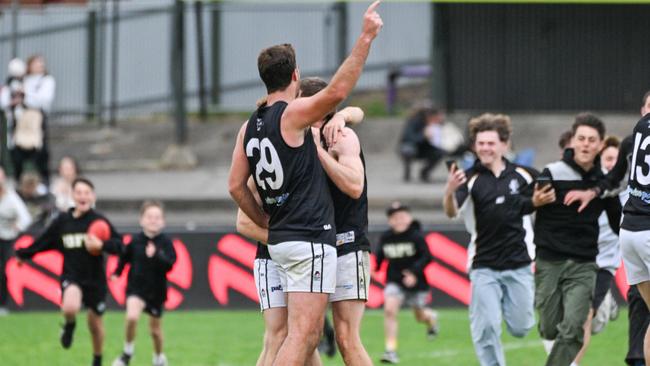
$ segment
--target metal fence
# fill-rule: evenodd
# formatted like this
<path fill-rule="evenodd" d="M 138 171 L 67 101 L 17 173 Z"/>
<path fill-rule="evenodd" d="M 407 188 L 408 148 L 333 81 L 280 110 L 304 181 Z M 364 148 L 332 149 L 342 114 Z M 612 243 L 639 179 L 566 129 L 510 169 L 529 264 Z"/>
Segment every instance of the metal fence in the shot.
<path fill-rule="evenodd" d="M 203 110 L 201 101 L 205 99 L 205 110 L 247 110 L 264 91 L 257 76 L 256 57 L 259 50 L 268 45 L 287 42 L 294 44 L 302 75 L 330 76 L 354 43 L 361 27 L 361 18 L 367 4 L 331 2 L 304 3 L 178 2 L 171 0 L 147 1 L 123 1 L 95 0 L 83 6 L 49 6 L 34 8 L 0 6 L 0 65 L 6 65 L 13 56 L 26 57 L 32 54 L 44 54 L 50 73 L 57 79 L 57 94 L 53 111 L 53 121 L 58 124 L 96 118 L 100 121 L 169 112 L 177 108 L 174 102 L 175 80 L 182 83 L 184 100 L 190 112 Z M 400 26 L 386 28 L 374 46 L 367 69 L 359 83 L 359 89 L 385 87 L 387 72 L 395 66 L 428 62 L 430 51 L 430 3 L 390 3 L 382 5 L 382 15 L 386 21 Z M 5 67 L 0 66 L 0 80 L 4 80 L 6 73 Z M 181 72 L 182 80 L 173 79 L 177 72 Z M 180 38 L 176 37 L 178 29 L 182 29 Z"/>

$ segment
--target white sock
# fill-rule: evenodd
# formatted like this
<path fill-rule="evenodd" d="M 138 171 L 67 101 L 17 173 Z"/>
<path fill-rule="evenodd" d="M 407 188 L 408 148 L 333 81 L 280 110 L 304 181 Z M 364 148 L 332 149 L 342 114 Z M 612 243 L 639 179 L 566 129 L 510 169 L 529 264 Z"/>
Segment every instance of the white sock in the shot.
<path fill-rule="evenodd" d="M 554 340 L 542 340 L 543 345 L 547 355 L 550 354 L 554 344 Z"/>
<path fill-rule="evenodd" d="M 569 365 L 572 366 L 579 366 L 577 363 L 573 362 Z"/>
<path fill-rule="evenodd" d="M 129 355 L 133 355 L 134 351 L 134 342 L 125 342 L 123 352 Z"/>
<path fill-rule="evenodd" d="M 158 354 L 154 353 L 154 358 L 155 362 L 161 362 L 163 357 L 164 357 L 164 353 L 162 353 Z"/>

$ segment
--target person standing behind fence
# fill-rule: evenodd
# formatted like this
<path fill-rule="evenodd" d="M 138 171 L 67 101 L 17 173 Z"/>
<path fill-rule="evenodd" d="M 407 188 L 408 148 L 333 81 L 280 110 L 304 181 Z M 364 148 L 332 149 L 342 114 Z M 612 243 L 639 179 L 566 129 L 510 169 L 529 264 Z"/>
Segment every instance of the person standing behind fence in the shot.
<path fill-rule="evenodd" d="M 8 63 L 8 77 L 4 85 L 0 89 L 0 105 L 5 115 L 7 124 L 5 126 L 14 126 L 16 118 L 22 114 L 23 108 L 23 102 L 24 92 L 23 81 L 26 71 L 26 64 L 22 59 L 14 58 Z M 13 128 L 6 130 L 8 144 L 12 143 Z"/>
<path fill-rule="evenodd" d="M 23 80 L 23 93 L 22 104 L 25 110 L 14 122 L 13 147 L 11 151 L 11 158 L 14 169 L 14 177 L 17 182 L 28 164 L 32 164 L 41 176 L 45 184 L 49 184 L 49 172 L 48 168 L 49 154 L 47 140 L 47 118 L 50 112 L 55 95 L 55 80 L 46 70 L 44 58 L 38 54 L 29 58 L 27 64 L 27 74 Z"/>
<path fill-rule="evenodd" d="M 5 265 L 11 252 L 11 248 L 18 235 L 29 226 L 32 220 L 25 205 L 16 192 L 7 185 L 4 169 L 0 168 L 0 316 L 7 313 L 6 307 L 8 298 L 7 293 L 7 285 L 5 271 Z"/>
<path fill-rule="evenodd" d="M 445 213 L 451 218 L 461 214 L 471 238 L 470 248 L 475 248 L 475 254 L 470 259 L 471 263 L 470 278 L 472 286 L 472 296 L 469 310 L 472 339 L 479 362 L 483 366 L 506 365 L 505 356 L 501 343 L 502 316 L 509 332 L 516 337 L 524 337 L 535 324 L 534 309 L 534 285 L 531 261 L 533 254 L 531 215 L 536 208 L 555 201 L 555 193 L 550 185 L 532 190 L 537 172 L 514 164 L 503 157 L 508 149 L 512 130 L 509 116 L 503 115 L 484 114 L 469 121 L 470 140 L 478 157 L 473 167 L 465 171 L 459 170 L 455 163 L 451 165 L 443 202 Z"/>

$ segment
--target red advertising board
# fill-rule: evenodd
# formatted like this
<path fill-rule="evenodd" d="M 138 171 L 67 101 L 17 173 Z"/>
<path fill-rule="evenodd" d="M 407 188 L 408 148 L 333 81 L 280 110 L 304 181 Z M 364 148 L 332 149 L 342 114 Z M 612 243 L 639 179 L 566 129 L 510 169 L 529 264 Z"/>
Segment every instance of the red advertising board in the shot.
<path fill-rule="evenodd" d="M 253 263 L 257 245 L 232 232 L 207 232 L 170 232 L 178 258 L 173 270 L 168 273 L 169 285 L 166 309 L 193 309 L 257 307 L 258 297 L 253 278 Z M 471 289 L 467 273 L 467 234 L 460 230 L 427 231 L 426 240 L 434 259 L 425 269 L 427 280 L 432 289 L 432 303 L 433 307 L 465 306 L 469 303 Z M 30 261 L 20 266 L 14 258 L 9 260 L 6 267 L 10 305 L 14 310 L 29 310 L 58 309 L 61 295 L 58 277 L 62 267 L 62 254 L 50 251 L 38 254 Z M 380 268 L 372 272 L 368 307 L 377 308 L 383 304 L 383 290 L 386 274 L 386 262 Z M 128 267 L 117 280 L 108 282 L 109 293 L 107 300 L 109 308 L 118 308 L 124 304 Z M 615 283 L 622 298 L 628 290 L 622 268 L 617 274 Z M 117 266 L 117 257 L 106 256 L 107 279 Z M 34 239 L 26 234 L 16 241 L 15 248 L 29 246 Z M 377 240 L 379 232 L 370 232 L 371 244 Z M 128 245 L 131 236 L 125 234 L 124 241 Z M 371 256 L 372 265 L 375 269 L 375 257 Z"/>

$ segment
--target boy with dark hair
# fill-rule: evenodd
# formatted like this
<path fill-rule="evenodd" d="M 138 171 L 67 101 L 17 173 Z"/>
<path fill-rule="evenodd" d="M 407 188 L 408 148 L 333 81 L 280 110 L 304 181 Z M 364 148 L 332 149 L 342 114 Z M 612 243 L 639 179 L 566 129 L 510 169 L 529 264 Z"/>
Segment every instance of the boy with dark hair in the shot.
<path fill-rule="evenodd" d="M 390 229 L 382 233 L 376 252 L 376 269 L 380 268 L 384 260 L 388 261 L 386 284 L 384 291 L 384 307 L 385 351 L 381 359 L 383 363 L 397 364 L 400 360 L 397 353 L 398 339 L 398 321 L 397 316 L 403 303 L 413 308 L 416 320 L 427 325 L 427 332 L 430 338 L 437 336 L 438 331 L 437 314 L 431 309 L 426 306 L 430 293 L 430 289 L 424 273 L 424 268 L 431 262 L 432 258 L 421 230 L 420 223 L 413 218 L 408 207 L 398 202 L 393 202 L 386 212 Z"/>
<path fill-rule="evenodd" d="M 126 246 L 112 279 L 119 277 L 126 265 L 130 264 L 126 294 L 126 339 L 122 355 L 113 362 L 113 366 L 124 366 L 128 365 L 133 355 L 137 323 L 143 310 L 150 315 L 150 327 L 155 353 L 153 359 L 153 366 L 167 366 L 167 359 L 162 350 L 163 338 L 161 323 L 164 303 L 167 297 L 167 273 L 172 269 L 176 259 L 176 255 L 171 238 L 161 232 L 165 227 L 163 204 L 157 201 L 146 201 L 142 204 L 141 211 L 140 224 L 142 232 L 134 236 L 130 244 Z"/>
<path fill-rule="evenodd" d="M 76 316 L 83 303 L 88 309 L 88 325 L 92 337 L 93 353 L 93 366 L 100 366 L 102 362 L 102 353 L 104 334 L 103 322 L 101 317 L 106 308 L 105 299 L 107 291 L 103 252 L 120 255 L 123 247 L 121 237 L 107 219 L 93 209 L 96 199 L 93 183 L 86 178 L 76 178 L 72 184 L 74 207 L 66 213 L 61 213 L 29 247 L 17 250 L 16 255 L 20 261 L 26 260 L 43 251 L 52 250 L 60 251 L 64 258 L 61 278 L 62 296 L 61 308 L 65 321 L 60 339 L 63 348 L 68 349 L 72 344 Z M 91 230 L 94 225 L 103 222 L 108 228 L 102 234 Z M 97 237 L 107 235 L 103 238 Z"/>
<path fill-rule="evenodd" d="M 581 112 L 576 118 L 572 127 L 573 135 L 571 147 L 566 149 L 562 160 L 547 165 L 540 176 L 550 179 L 557 197 L 556 201 L 537 210 L 535 226 L 535 242 L 537 251 L 535 281 L 536 285 L 535 304 L 539 314 L 539 332 L 543 339 L 555 341 L 545 365 L 570 365 L 583 345 L 583 326 L 590 310 L 597 270 L 596 257 L 598 253 L 599 217 L 604 208 L 603 200 L 598 199 L 593 201 L 580 212 L 577 204 L 565 205 L 565 197 L 571 190 L 578 189 L 586 190 L 595 187 L 603 176 L 597 156 L 601 150 L 605 132 L 605 125 L 595 115 Z"/>

